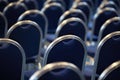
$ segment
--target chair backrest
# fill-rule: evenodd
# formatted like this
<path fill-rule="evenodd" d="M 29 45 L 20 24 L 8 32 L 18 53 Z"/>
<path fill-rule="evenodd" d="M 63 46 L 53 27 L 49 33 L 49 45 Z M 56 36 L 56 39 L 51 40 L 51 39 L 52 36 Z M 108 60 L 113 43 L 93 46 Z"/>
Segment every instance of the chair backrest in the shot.
<path fill-rule="evenodd" d="M 8 1 L 6 0 L 0 0 L 0 11 L 2 12 L 7 5 L 8 5 Z"/>
<path fill-rule="evenodd" d="M 104 23 L 105 21 L 113 17 L 118 16 L 118 15 L 117 11 L 113 8 L 105 8 L 103 9 L 98 11 L 94 16 L 93 24 L 92 37 L 91 36 L 92 40 L 91 38 L 92 41 L 95 35 L 96 39 L 98 38 L 99 31 L 101 27 Z M 103 20 L 103 18 L 104 18 L 104 19 Z"/>
<path fill-rule="evenodd" d="M 99 75 L 103 72 L 102 71 L 105 69 L 111 64 L 116 61 L 120 60 L 120 53 L 119 55 L 120 49 L 120 31 L 115 31 L 117 32 L 113 32 L 104 37 L 100 42 L 97 47 L 97 49 L 95 55 L 95 59 L 93 60 L 95 60 L 93 73 L 92 78 L 92 80 L 96 80 L 94 79 L 100 76 Z"/>
<path fill-rule="evenodd" d="M 59 19 L 59 24 L 64 20 L 72 17 L 76 17 L 82 19 L 87 25 L 87 20 L 86 16 L 83 12 L 83 11 L 76 9 L 71 9 L 67 11 L 62 14 Z"/>
<path fill-rule="evenodd" d="M 25 12 L 19 16 L 18 21 L 25 20 L 31 20 L 37 23 L 37 25 L 38 23 L 41 28 L 43 33 L 43 37 L 44 39 L 47 33 L 48 25 L 48 21 L 45 15 L 43 14 L 45 13 L 43 13 L 38 10 L 29 10 Z"/>
<path fill-rule="evenodd" d="M 114 62 L 103 71 L 99 77 L 98 80 L 119 80 L 120 78 L 120 60 L 115 62 Z"/>
<path fill-rule="evenodd" d="M 46 5 L 42 8 L 41 12 L 43 12 L 46 16 L 48 20 L 48 25 L 49 23 L 48 28 L 48 33 L 54 33 L 58 25 L 58 21 L 60 16 L 62 15 L 65 10 L 63 6 L 61 4 L 57 3 L 51 3 Z"/>
<path fill-rule="evenodd" d="M 19 0 L 20 2 L 25 4 L 29 11 L 30 10 L 37 9 L 38 10 L 39 9 L 38 5 L 39 5 L 36 0 Z"/>
<path fill-rule="evenodd" d="M 3 13 L 1 11 L 0 14 L 0 37 L 5 37 L 5 33 L 6 35 L 8 25 L 7 20 Z"/>
<path fill-rule="evenodd" d="M 13 40 L 5 38 L 0 38 L 0 76 L 1 74 L 0 79 L 3 80 L 24 80 L 24 75 L 25 61 L 26 57 L 25 59 L 25 53 L 23 49 L 20 44 Z"/>
<path fill-rule="evenodd" d="M 110 19 L 109 19 L 104 23 L 100 29 L 99 35 L 98 38 L 98 42 L 108 34 L 115 31 L 120 31 L 120 17 L 114 17 Z"/>
<path fill-rule="evenodd" d="M 69 18 L 65 20 L 60 24 L 58 26 L 56 30 L 56 34 L 55 32 L 56 37 L 59 37 L 65 35 L 71 34 L 75 35 L 79 37 L 83 40 L 86 41 L 86 35 L 88 30 L 86 25 L 85 22 L 84 23 L 81 19 L 72 17 L 73 18 Z"/>
<path fill-rule="evenodd" d="M 71 63 L 65 62 L 56 62 L 48 64 L 40 70 L 36 71 L 31 77 L 30 80 L 85 80 L 84 76 L 83 75 L 79 69 L 78 67 Z"/>
<path fill-rule="evenodd" d="M 63 7 L 64 5 L 65 10 L 66 9 L 66 5 L 67 6 L 63 0 L 48 0 L 46 1 L 45 1 L 44 5 L 56 2 L 56 3 L 60 3 Z"/>
<path fill-rule="evenodd" d="M 29 20 L 24 20 L 26 21 L 20 21 L 13 25 L 8 31 L 6 35 L 6 37 L 14 40 L 20 43 L 20 45 L 24 48 L 26 55 L 26 59 L 28 59 L 34 56 L 36 56 L 40 53 L 41 47 L 42 33 L 41 29 L 38 24 L 34 22 Z M 27 63 L 27 60 L 26 61 Z"/>
<path fill-rule="evenodd" d="M 8 22 L 8 29 L 14 24 L 16 23 L 18 18 L 23 12 L 27 10 L 27 7 L 22 3 L 18 2 L 14 2 L 9 4 L 4 8 L 3 13 L 6 17 Z"/>
<path fill-rule="evenodd" d="M 78 66 L 79 69 L 83 71 L 81 72 L 83 72 L 85 64 L 86 54 L 87 56 L 86 51 L 86 46 L 83 40 L 78 37 L 74 35 L 66 35 L 59 37 L 56 39 L 51 43 L 50 44 L 47 48 L 44 55 L 42 66 L 44 66 L 49 63 L 56 62 L 64 61 L 73 63 L 74 64 L 77 66 Z"/>
<path fill-rule="evenodd" d="M 85 2 L 80 2 L 76 5 L 72 6 L 73 9 L 78 9 L 82 10 L 85 15 L 87 19 L 87 23 L 89 21 L 91 12 L 90 6 Z"/>

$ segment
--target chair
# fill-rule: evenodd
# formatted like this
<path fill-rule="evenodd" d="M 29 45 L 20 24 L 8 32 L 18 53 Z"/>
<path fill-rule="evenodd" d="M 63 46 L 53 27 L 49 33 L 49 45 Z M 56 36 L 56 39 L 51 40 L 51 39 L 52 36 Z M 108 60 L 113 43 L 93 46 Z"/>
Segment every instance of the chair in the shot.
<path fill-rule="evenodd" d="M 98 39 L 98 37 L 99 31 L 101 27 L 104 23 L 105 21 L 113 17 L 118 16 L 118 15 L 117 11 L 113 8 L 105 8 L 103 9 L 98 11 L 94 16 L 93 24 L 92 33 L 91 41 L 97 41 Z M 103 18 L 104 18 L 104 19 L 103 20 Z"/>
<path fill-rule="evenodd" d="M 100 29 L 99 35 L 98 38 L 98 42 L 108 34 L 112 32 L 119 31 L 120 31 L 120 18 L 118 17 L 114 17 L 110 19 L 109 19 L 104 23 Z"/>
<path fill-rule="evenodd" d="M 52 4 L 48 4 L 43 7 L 41 11 L 42 12 L 45 14 L 48 20 L 48 25 L 49 23 L 48 28 L 48 34 L 53 34 L 55 31 L 58 25 L 58 21 L 60 16 L 62 15 L 65 10 L 63 6 L 61 4 L 57 3 L 50 3 Z"/>
<path fill-rule="evenodd" d="M 36 0 L 20 0 L 20 2 L 25 4 L 29 11 L 30 10 L 37 9 L 38 10 L 39 9 L 38 5 L 39 5 Z"/>
<path fill-rule="evenodd" d="M 1 75 L 0 79 L 3 80 L 24 80 L 23 78 L 24 74 L 23 76 L 24 73 L 25 63 L 26 58 L 25 57 L 25 53 L 23 49 L 20 44 L 13 40 L 5 38 L 0 38 L 0 65 L 1 63 L 0 68 L 0 75 Z"/>
<path fill-rule="evenodd" d="M 115 31 L 117 32 L 113 32 L 104 37 L 99 43 L 97 47 L 97 49 L 95 55 L 94 62 L 95 60 L 94 65 L 94 67 L 92 75 L 92 79 L 90 80 L 96 80 L 100 75 L 103 71 L 105 69 L 111 64 L 116 61 L 120 60 L 120 53 L 119 55 L 120 49 L 120 31 Z"/>
<path fill-rule="evenodd" d="M 39 23 L 39 26 L 42 30 L 43 34 L 42 32 L 44 40 L 45 38 L 47 33 L 48 25 L 48 21 L 45 15 L 43 14 L 45 13 L 43 13 L 38 10 L 29 10 L 25 12 L 19 16 L 18 21 L 25 20 L 30 20 L 35 21 L 38 25 Z"/>
<path fill-rule="evenodd" d="M 119 80 L 120 78 L 119 73 L 120 75 L 120 61 L 115 61 L 117 62 L 114 62 L 103 71 L 98 79 L 99 80 Z"/>
<path fill-rule="evenodd" d="M 66 9 L 66 5 L 64 1 L 62 0 L 48 0 L 43 4 L 45 5 L 56 2 L 56 3 L 60 3 L 63 7 L 64 5 L 65 10 Z"/>
<path fill-rule="evenodd" d="M 65 12 L 60 16 L 59 20 L 59 24 L 64 20 L 72 17 L 76 17 L 82 19 L 87 25 L 87 20 L 86 16 L 83 12 L 83 11 L 76 9 L 73 9 L 69 10 Z"/>
<path fill-rule="evenodd" d="M 66 35 L 59 37 L 49 44 L 44 54 L 42 65 L 42 67 L 46 65 L 47 64 L 54 62 L 58 62 L 63 61 L 70 62 L 74 64 L 83 72 L 85 65 L 86 55 L 87 55 L 86 51 L 86 47 L 84 41 L 78 37 L 74 35 Z"/>
<path fill-rule="evenodd" d="M 14 2 L 9 4 L 4 8 L 3 13 L 6 17 L 8 22 L 8 29 L 14 24 L 16 23 L 18 18 L 23 12 L 27 10 L 27 7 L 22 3 L 18 2 Z"/>
<path fill-rule="evenodd" d="M 8 5 L 8 1 L 6 0 L 0 0 L 0 11 L 2 12 L 4 8 Z"/>
<path fill-rule="evenodd" d="M 43 7 L 44 5 L 44 3 L 48 0 L 36 0 L 39 5 L 38 6 L 40 11 Z"/>
<path fill-rule="evenodd" d="M 37 57 L 39 56 L 41 49 L 42 32 L 41 29 L 38 24 L 34 22 L 29 20 L 24 20 L 26 21 L 20 21 L 13 25 L 8 31 L 6 35 L 6 37 L 11 39 L 15 40 L 20 43 L 23 48 L 24 48 L 26 57 L 26 63 L 36 63 Z"/>
<path fill-rule="evenodd" d="M 60 24 L 59 25 L 56 30 L 55 36 L 56 38 L 64 35 L 71 34 L 75 35 L 79 37 L 84 41 L 86 41 L 87 27 L 86 25 L 81 19 L 72 17 L 73 18 L 69 18 L 65 20 Z"/>
<path fill-rule="evenodd" d="M 5 35 L 7 31 L 7 27 L 8 25 L 7 20 L 3 13 L 1 11 L 0 14 L 0 36 L 1 38 L 5 37 Z"/>
<path fill-rule="evenodd" d="M 6 0 L 10 3 L 13 2 L 17 2 L 19 0 Z"/>
<path fill-rule="evenodd" d="M 68 80 L 66 79 L 71 80 L 85 80 L 84 76 L 83 75 L 79 69 L 78 67 L 71 63 L 65 62 L 56 62 L 48 64 L 40 70 L 36 71 L 31 77 L 29 80 Z"/>
<path fill-rule="evenodd" d="M 71 6 L 73 7 L 71 8 L 76 9 L 82 10 L 85 15 L 87 19 L 87 22 L 89 22 L 91 11 L 90 6 L 85 2 L 80 2 L 76 5 Z"/>

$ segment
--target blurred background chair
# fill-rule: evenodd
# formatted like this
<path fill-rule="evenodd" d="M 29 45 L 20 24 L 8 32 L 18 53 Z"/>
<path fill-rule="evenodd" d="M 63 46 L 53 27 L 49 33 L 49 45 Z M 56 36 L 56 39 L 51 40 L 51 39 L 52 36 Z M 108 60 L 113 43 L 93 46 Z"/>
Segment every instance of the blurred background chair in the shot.
<path fill-rule="evenodd" d="M 9 4 L 7 0 L 0 0 L 0 11 L 3 12 L 4 8 Z"/>
<path fill-rule="evenodd" d="M 1 63 L 0 68 L 0 75 L 1 75 L 0 79 L 3 80 L 24 80 L 24 76 L 25 62 L 26 59 L 24 50 L 23 49 L 19 43 L 13 40 L 5 38 L 0 38 L 0 65 Z"/>
<path fill-rule="evenodd" d="M 26 21 L 20 21 L 13 25 L 8 31 L 6 35 L 6 37 L 14 40 L 20 43 L 20 44 L 23 48 L 25 51 L 26 59 L 26 63 L 37 63 L 37 59 L 40 58 L 39 54 L 40 56 L 41 47 L 42 35 L 42 31 L 38 24 L 34 22 L 29 20 L 24 20 Z"/>
<path fill-rule="evenodd" d="M 73 80 L 85 80 L 85 79 L 82 73 L 79 69 L 78 67 L 71 63 L 65 62 L 56 62 L 48 64 L 47 65 L 42 68 L 42 69 L 37 71 L 31 76 L 29 80 L 68 80 L 66 79 Z"/>

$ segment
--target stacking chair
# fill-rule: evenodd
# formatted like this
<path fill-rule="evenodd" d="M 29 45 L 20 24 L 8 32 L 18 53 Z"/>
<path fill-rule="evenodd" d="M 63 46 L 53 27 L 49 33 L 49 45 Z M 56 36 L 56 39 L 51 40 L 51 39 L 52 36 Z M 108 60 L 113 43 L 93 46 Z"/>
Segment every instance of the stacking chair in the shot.
<path fill-rule="evenodd" d="M 44 3 L 48 0 L 36 0 L 39 5 L 38 6 L 40 11 L 43 7 L 44 5 Z"/>
<path fill-rule="evenodd" d="M 7 5 L 8 5 L 8 1 L 6 0 L 0 0 L 0 11 L 2 12 Z"/>
<path fill-rule="evenodd" d="M 119 76 L 120 72 L 120 60 L 115 62 L 114 62 L 103 71 L 98 79 L 99 80 L 120 80 L 120 74 Z"/>
<path fill-rule="evenodd" d="M 87 20 L 86 16 L 83 12 L 83 11 L 76 9 L 72 9 L 67 11 L 66 11 L 60 16 L 59 20 L 59 24 L 64 20 L 72 17 L 76 17 L 82 19 L 87 25 Z"/>
<path fill-rule="evenodd" d="M 118 0 L 107 0 L 109 1 L 113 1 L 119 8 L 120 4 L 120 1 Z"/>
<path fill-rule="evenodd" d="M 20 21 L 13 25 L 8 31 L 6 35 L 6 37 L 17 41 L 18 42 L 19 42 L 24 49 L 26 54 L 25 53 L 26 57 L 26 63 L 35 63 L 37 59 L 37 57 L 40 53 L 41 47 L 42 33 L 41 29 L 38 24 L 34 22 L 29 20 L 24 20 L 26 21 Z"/>
<path fill-rule="evenodd" d="M 26 60 L 25 55 L 25 53 L 23 49 L 19 43 L 13 40 L 5 38 L 0 38 L 0 65 L 1 63 L 0 68 L 0 75 L 1 75 L 0 79 L 3 80 L 24 80 L 24 77 L 23 79 L 24 75 L 23 76 L 24 72 L 23 73 L 25 66 L 25 58 Z"/>
<path fill-rule="evenodd" d="M 97 48 L 94 60 L 95 62 L 94 63 L 94 67 L 92 75 L 92 80 L 96 80 L 100 75 L 103 71 L 104 70 L 111 64 L 116 61 L 120 60 L 120 53 L 119 55 L 120 49 L 120 31 L 116 31 L 118 32 L 113 32 L 104 37 L 99 43 L 97 47 Z"/>
<path fill-rule="evenodd" d="M 18 18 L 23 12 L 27 10 L 27 7 L 22 3 L 18 2 L 14 2 L 9 4 L 4 8 L 3 13 L 6 17 L 8 22 L 8 29 L 14 24 L 16 23 Z"/>
<path fill-rule="evenodd" d="M 118 16 L 118 15 L 117 11 L 113 8 L 105 8 L 103 9 L 98 11 L 94 16 L 93 24 L 92 33 L 91 41 L 97 41 L 98 39 L 98 37 L 99 31 L 101 27 L 104 23 L 105 21 L 113 17 Z"/>
<path fill-rule="evenodd" d="M 64 13 L 65 9 L 64 8 L 61 4 L 57 3 L 51 3 L 46 5 L 42 8 L 41 12 L 43 12 L 46 16 L 48 20 L 48 25 L 49 23 L 48 28 L 48 34 L 54 34 L 56 29 L 58 25 L 58 21 L 60 16 Z"/>
<path fill-rule="evenodd" d="M 43 34 L 42 32 L 43 35 L 44 40 L 45 38 L 47 33 L 48 25 L 48 21 L 45 15 L 43 14 L 45 13 L 43 13 L 38 10 L 29 10 L 25 12 L 19 16 L 18 21 L 25 20 L 31 20 L 35 22 L 40 26 L 38 27 L 41 27 Z"/>
<path fill-rule="evenodd" d="M 85 15 L 87 18 L 87 23 L 89 21 L 91 12 L 90 6 L 85 2 L 80 2 L 76 5 L 72 6 L 73 9 L 78 9 L 82 10 Z"/>
<path fill-rule="evenodd" d="M 98 44 L 99 42 L 102 38 L 103 38 L 108 34 L 112 32 L 119 31 L 120 31 L 120 17 L 114 17 L 110 19 L 109 19 L 104 23 L 100 29 L 100 30 L 98 38 Z"/>
<path fill-rule="evenodd" d="M 56 30 L 55 36 L 56 38 L 64 35 L 72 34 L 77 36 L 81 38 L 82 40 L 86 42 L 86 36 L 88 29 L 87 31 L 87 27 L 85 23 L 85 21 L 84 23 L 81 19 L 72 17 L 73 18 L 69 18 L 65 20 L 60 24 L 59 25 Z"/>
<path fill-rule="evenodd" d="M 35 9 L 39 9 L 38 5 L 39 5 L 36 0 L 20 0 L 20 2 L 25 4 L 29 11 L 30 10 Z"/>
<path fill-rule="evenodd" d="M 36 71 L 31 77 L 29 80 L 85 80 L 85 79 L 83 75 L 79 69 L 78 67 L 71 63 L 65 62 L 56 62 L 48 64 L 40 70 Z"/>
<path fill-rule="evenodd" d="M 8 25 L 7 20 L 3 13 L 1 11 L 0 14 L 0 36 L 1 38 L 5 37 L 5 35 L 7 31 L 7 27 Z"/>
<path fill-rule="evenodd" d="M 107 1 L 103 2 L 99 7 L 98 10 L 101 9 L 108 7 L 113 8 L 116 10 L 118 10 L 118 6 L 112 1 Z"/>
<path fill-rule="evenodd" d="M 44 4 L 44 5 L 56 2 L 56 3 L 60 3 L 63 7 L 64 5 L 65 10 L 66 9 L 66 5 L 64 1 L 62 0 L 47 0 Z"/>
<path fill-rule="evenodd" d="M 85 66 L 86 56 L 87 55 L 86 52 L 86 47 L 84 41 L 78 37 L 74 35 L 66 35 L 59 37 L 49 44 L 44 54 L 42 65 L 42 67 L 49 63 L 56 62 L 64 61 L 73 63 L 74 64 L 83 72 Z"/>

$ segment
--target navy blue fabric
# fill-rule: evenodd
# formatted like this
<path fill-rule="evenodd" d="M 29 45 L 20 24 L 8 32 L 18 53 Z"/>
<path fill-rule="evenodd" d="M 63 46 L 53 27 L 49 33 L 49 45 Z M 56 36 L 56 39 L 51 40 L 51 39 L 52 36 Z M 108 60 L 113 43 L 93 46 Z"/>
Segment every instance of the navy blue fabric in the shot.
<path fill-rule="evenodd" d="M 79 37 L 83 40 L 85 40 L 86 32 L 85 31 L 85 27 L 81 22 L 77 21 L 70 21 L 72 22 L 68 22 L 66 25 L 62 26 L 62 30 L 61 28 L 59 35 L 58 33 L 58 37 L 61 36 L 69 34 L 71 34 L 75 35 Z"/>
<path fill-rule="evenodd" d="M 117 21 L 114 21 L 107 25 L 103 31 L 103 33 L 101 37 L 101 39 L 107 35 L 108 34 L 115 31 L 120 31 L 120 21 L 119 20 L 115 20 Z"/>
<path fill-rule="evenodd" d="M 48 72 L 38 79 L 39 80 L 81 80 L 77 74 L 71 70 L 69 69 L 62 68 L 60 69 L 56 69 Z"/>
<path fill-rule="evenodd" d="M 95 21 L 94 29 L 93 34 L 93 36 L 94 36 L 98 37 L 99 31 L 101 27 L 104 23 L 105 21 L 113 17 L 118 16 L 117 13 L 116 13 L 112 11 L 106 10 L 108 11 L 104 11 L 100 14 L 98 16 Z M 97 40 L 93 37 L 93 41 L 94 39 Z M 104 18 L 104 19 L 103 20 L 103 18 Z"/>
<path fill-rule="evenodd" d="M 16 41 L 21 44 L 21 45 L 24 49 L 26 54 L 26 59 L 30 60 L 28 59 L 34 56 L 37 56 L 38 54 L 39 48 L 40 38 L 41 36 L 37 28 L 35 27 L 32 26 L 34 25 L 24 24 L 26 25 L 22 25 L 14 29 L 11 33 L 9 37 L 10 38 Z"/>
<path fill-rule="evenodd" d="M 113 37 L 112 37 L 105 42 L 102 46 L 99 53 L 99 57 L 97 67 L 96 73 L 99 75 L 101 74 L 104 69 L 105 69 L 111 64 L 116 61 L 120 60 L 120 52 L 119 54 L 120 50 L 120 35 L 118 35 Z"/>
<path fill-rule="evenodd" d="M 50 50 L 47 60 L 47 65 L 49 63 L 63 61 L 71 62 L 72 63 L 79 67 L 80 71 L 82 69 L 82 65 L 85 52 L 84 50 L 85 50 L 82 44 L 76 40 L 74 39 L 67 39 L 63 40 L 58 43 Z"/>
<path fill-rule="evenodd" d="M 63 14 L 63 11 L 61 7 L 57 6 L 51 6 L 47 8 L 44 12 L 44 13 L 46 16 L 47 17 L 49 26 L 48 27 L 48 33 L 55 33 L 56 27 L 57 29 L 59 17 Z"/>
<path fill-rule="evenodd" d="M 22 66 L 22 62 L 23 58 L 19 49 L 15 46 L 11 44 L 7 44 L 7 46 L 6 47 L 2 47 L 3 44 L 1 44 L 0 47 L 0 80 L 21 80 L 21 76 Z"/>
<path fill-rule="evenodd" d="M 7 8 L 4 12 L 5 17 L 6 16 L 8 23 L 8 29 L 14 24 L 16 23 L 18 18 L 22 13 L 26 11 L 26 8 L 20 5 L 21 3 L 18 4 L 17 2 L 16 4 L 14 4 L 8 7 L 7 5 L 6 8 Z"/>
<path fill-rule="evenodd" d="M 45 36 L 44 37 L 45 33 L 44 35 L 45 31 L 46 23 L 44 16 L 41 14 L 39 14 L 39 12 L 32 12 L 30 13 L 26 15 L 25 14 L 23 18 L 22 16 L 22 20 L 30 20 L 34 21 L 39 25 L 42 30 L 43 34 L 42 32 L 44 38 Z"/>
<path fill-rule="evenodd" d="M 0 11 L 2 12 L 4 9 L 8 4 L 8 2 L 4 0 L 0 0 Z"/>
<path fill-rule="evenodd" d="M 5 28 L 7 27 L 6 24 L 4 17 L 6 16 L 2 15 L 2 13 L 0 13 L 0 37 L 4 37 L 5 35 Z"/>
<path fill-rule="evenodd" d="M 46 0 L 36 0 L 38 4 L 39 9 L 40 11 L 43 7 Z"/>

